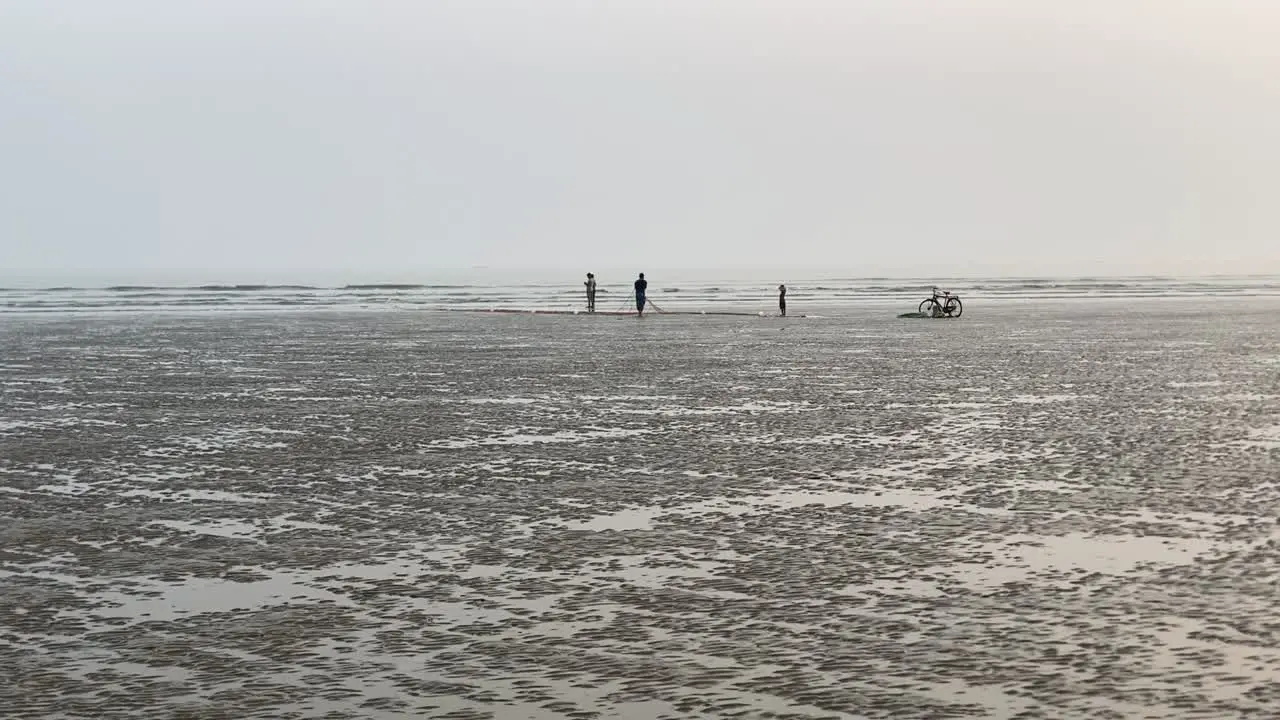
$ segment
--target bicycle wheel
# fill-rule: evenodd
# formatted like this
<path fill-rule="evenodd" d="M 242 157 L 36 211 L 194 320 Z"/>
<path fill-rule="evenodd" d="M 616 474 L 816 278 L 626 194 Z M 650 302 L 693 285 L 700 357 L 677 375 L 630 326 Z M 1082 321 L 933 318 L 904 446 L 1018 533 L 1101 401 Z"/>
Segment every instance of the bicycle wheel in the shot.
<path fill-rule="evenodd" d="M 962 315 L 963 309 L 962 303 L 958 297 L 950 297 L 946 302 L 943 309 L 945 314 L 949 317 L 958 318 Z"/>
<path fill-rule="evenodd" d="M 933 313 L 933 305 L 935 304 L 933 299 L 926 299 L 919 304 L 918 312 L 927 316 L 932 317 Z"/>

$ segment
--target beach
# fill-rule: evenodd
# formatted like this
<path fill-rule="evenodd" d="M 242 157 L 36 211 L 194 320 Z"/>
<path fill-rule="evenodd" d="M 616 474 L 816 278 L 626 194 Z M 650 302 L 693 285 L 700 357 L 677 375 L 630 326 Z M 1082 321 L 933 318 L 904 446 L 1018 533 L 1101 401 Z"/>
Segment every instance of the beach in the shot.
<path fill-rule="evenodd" d="M 164 312 L 60 312 L 55 289 L 0 318 L 0 580 L 0 716 L 19 718 L 575 718 L 1272 718 L 1280 704 L 1280 527 L 1280 299 L 1272 295 L 1045 297 L 1055 289 L 970 300 L 961 320 L 899 320 L 922 296 L 915 290 L 815 308 L 802 284 L 791 299 L 793 317 L 529 315 L 388 308 L 358 300 L 294 313 L 260 303 L 243 312 L 163 306 Z M 677 307 L 683 290 L 652 298 Z"/>

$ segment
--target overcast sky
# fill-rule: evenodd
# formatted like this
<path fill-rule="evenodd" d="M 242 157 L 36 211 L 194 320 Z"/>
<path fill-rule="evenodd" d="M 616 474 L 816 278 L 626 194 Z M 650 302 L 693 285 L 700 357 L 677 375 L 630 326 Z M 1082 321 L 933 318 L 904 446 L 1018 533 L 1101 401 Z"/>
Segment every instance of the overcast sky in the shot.
<path fill-rule="evenodd" d="M 8 0 L 0 3 L 0 264 L 7 272 L 258 268 L 422 272 L 455 267 L 712 267 L 731 265 L 822 267 L 846 274 L 1075 274 L 1280 272 L 1280 6 L 1261 0 L 1023 0 L 951 2 L 944 0 L 401 0 Z"/>

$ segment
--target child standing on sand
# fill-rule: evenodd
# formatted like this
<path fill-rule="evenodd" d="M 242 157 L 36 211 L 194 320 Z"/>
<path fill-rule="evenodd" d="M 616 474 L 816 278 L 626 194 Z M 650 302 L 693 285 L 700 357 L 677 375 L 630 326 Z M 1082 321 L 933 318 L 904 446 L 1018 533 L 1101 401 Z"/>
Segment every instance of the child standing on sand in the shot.
<path fill-rule="evenodd" d="M 787 290 L 785 284 L 780 284 L 778 288 L 779 294 L 779 307 L 781 316 L 786 317 L 786 294 Z"/>

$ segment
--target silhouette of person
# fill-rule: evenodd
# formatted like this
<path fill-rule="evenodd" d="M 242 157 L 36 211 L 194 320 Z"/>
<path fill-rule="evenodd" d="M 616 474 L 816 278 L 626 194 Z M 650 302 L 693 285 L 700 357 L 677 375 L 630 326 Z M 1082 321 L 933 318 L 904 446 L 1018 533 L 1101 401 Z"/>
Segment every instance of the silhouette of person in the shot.
<path fill-rule="evenodd" d="M 584 284 L 586 289 L 587 307 L 588 312 L 595 312 L 595 305 L 597 286 L 595 278 L 593 273 L 587 272 L 587 279 Z"/>
<path fill-rule="evenodd" d="M 778 288 L 779 294 L 779 307 L 781 316 L 786 317 L 786 294 L 787 290 L 785 284 L 780 284 Z"/>
<path fill-rule="evenodd" d="M 639 273 L 639 276 L 634 285 L 636 306 L 638 314 L 642 316 L 646 303 L 647 282 L 644 273 Z"/>

